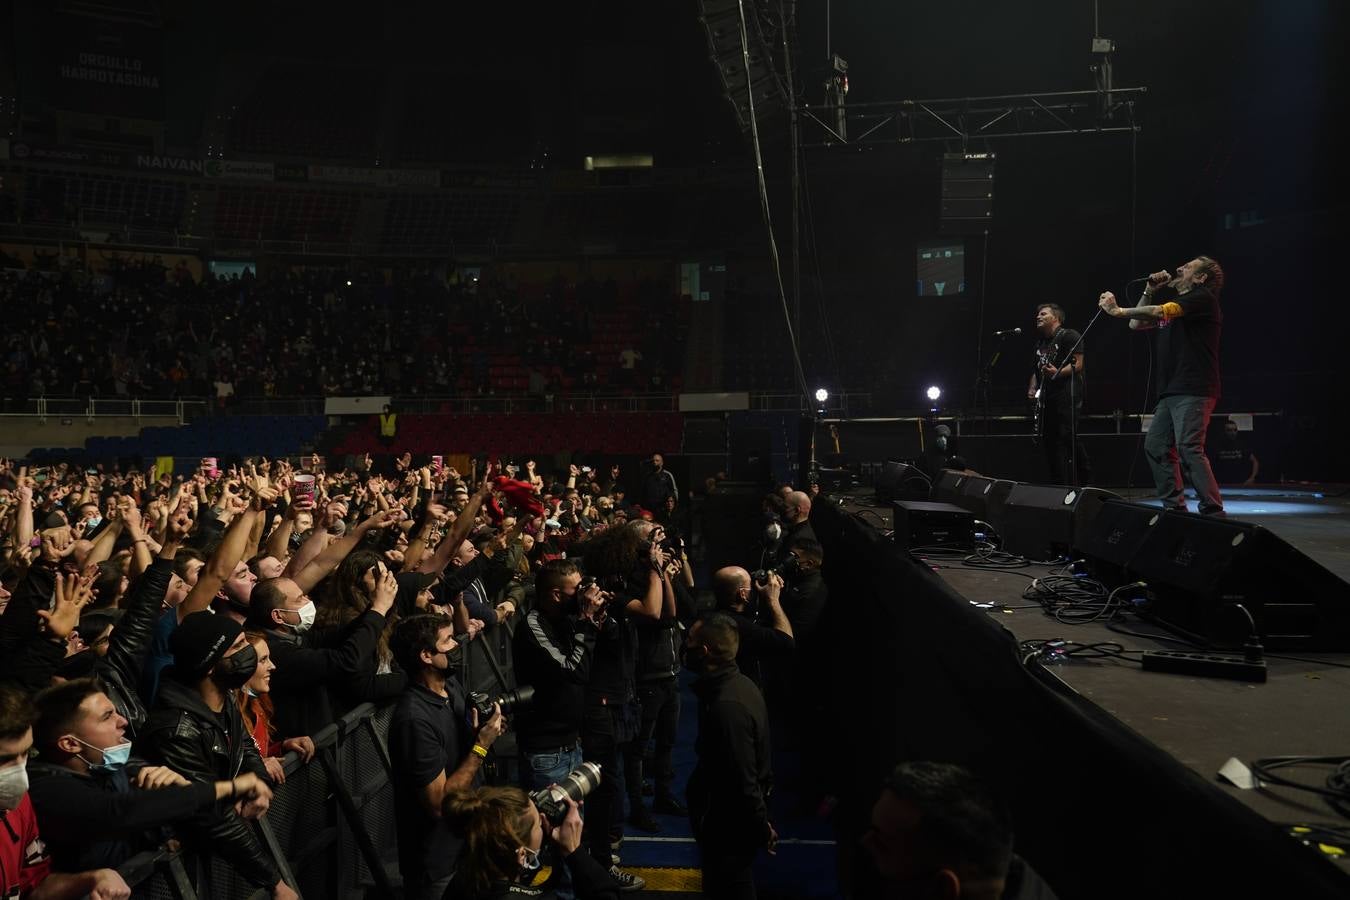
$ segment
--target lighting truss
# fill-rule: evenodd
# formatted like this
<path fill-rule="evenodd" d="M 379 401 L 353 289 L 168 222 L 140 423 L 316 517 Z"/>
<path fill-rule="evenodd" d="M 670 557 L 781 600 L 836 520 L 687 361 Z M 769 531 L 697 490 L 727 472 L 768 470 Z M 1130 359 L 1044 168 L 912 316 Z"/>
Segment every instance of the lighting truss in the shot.
<path fill-rule="evenodd" d="M 834 106 L 806 104 L 798 108 L 809 134 L 803 134 L 802 147 L 829 147 L 904 144 L 941 141 L 959 141 L 964 149 L 969 142 L 1012 137 L 1131 133 L 1141 130 L 1136 120 L 1136 104 L 1147 91 L 1145 87 L 1114 89 L 1108 93 L 1094 90 L 921 100 L 902 100 L 850 104 L 846 111 L 846 139 L 831 124 L 839 112 Z"/>

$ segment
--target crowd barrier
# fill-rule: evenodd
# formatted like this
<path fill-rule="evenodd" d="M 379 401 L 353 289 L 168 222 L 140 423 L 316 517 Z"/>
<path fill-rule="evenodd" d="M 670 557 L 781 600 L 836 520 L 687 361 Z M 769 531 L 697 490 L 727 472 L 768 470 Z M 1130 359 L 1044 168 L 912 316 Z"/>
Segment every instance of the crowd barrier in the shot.
<path fill-rule="evenodd" d="M 270 810 L 255 825 L 261 843 L 284 876 L 304 898 L 339 898 L 392 895 L 400 883 L 394 821 L 391 764 L 387 749 L 387 733 L 393 706 L 363 704 L 313 736 L 316 750 L 313 760 L 303 764 L 294 752 L 284 758 L 286 781 L 275 787 Z M 240 879 L 225 862 L 210 853 L 175 849 L 172 843 L 157 850 L 137 854 L 118 868 L 138 900 L 262 900 L 271 894 Z"/>
<path fill-rule="evenodd" d="M 256 823 L 256 834 L 284 877 L 305 898 L 391 897 L 400 883 L 391 779 L 393 766 L 387 748 L 388 729 L 394 706 L 390 703 L 379 706 L 364 703 L 313 736 L 316 752 L 311 761 L 303 764 L 294 752 L 284 756 L 286 782 L 275 787 L 269 812 Z M 218 857 L 168 847 L 136 855 L 118 868 L 138 900 L 265 900 L 271 893 L 244 882 Z M 458 677 L 467 688 L 498 696 L 505 687 L 515 687 L 510 646 L 516 622 L 491 629 L 466 644 Z M 509 731 L 496 741 L 486 765 L 486 775 L 493 783 L 516 783 L 519 775 L 514 734 Z"/>

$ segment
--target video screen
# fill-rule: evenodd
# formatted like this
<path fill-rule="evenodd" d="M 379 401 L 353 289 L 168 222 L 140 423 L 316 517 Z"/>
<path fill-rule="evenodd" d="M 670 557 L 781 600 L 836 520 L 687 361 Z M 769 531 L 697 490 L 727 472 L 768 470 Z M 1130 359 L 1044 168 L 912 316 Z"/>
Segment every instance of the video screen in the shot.
<path fill-rule="evenodd" d="M 966 291 L 965 270 L 965 246 L 963 241 L 918 244 L 916 256 L 917 295 L 921 297 L 935 297 L 961 295 Z"/>

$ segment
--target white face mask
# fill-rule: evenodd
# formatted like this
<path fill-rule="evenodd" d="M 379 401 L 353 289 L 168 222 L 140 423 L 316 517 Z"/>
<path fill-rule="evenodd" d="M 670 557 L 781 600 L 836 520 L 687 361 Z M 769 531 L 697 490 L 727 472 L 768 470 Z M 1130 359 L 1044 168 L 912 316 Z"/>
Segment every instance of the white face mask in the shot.
<path fill-rule="evenodd" d="M 313 602 L 307 600 L 304 606 L 295 611 L 299 614 L 299 620 L 298 624 L 291 626 L 296 633 L 303 633 L 309 630 L 314 624 L 316 617 L 316 607 Z"/>
<path fill-rule="evenodd" d="M 17 808 L 23 796 L 27 791 L 29 786 L 26 765 L 11 765 L 0 768 L 0 810 L 13 810 Z"/>
<path fill-rule="evenodd" d="M 529 848 L 523 848 L 522 874 L 532 873 L 538 870 L 541 865 L 538 852 Z"/>

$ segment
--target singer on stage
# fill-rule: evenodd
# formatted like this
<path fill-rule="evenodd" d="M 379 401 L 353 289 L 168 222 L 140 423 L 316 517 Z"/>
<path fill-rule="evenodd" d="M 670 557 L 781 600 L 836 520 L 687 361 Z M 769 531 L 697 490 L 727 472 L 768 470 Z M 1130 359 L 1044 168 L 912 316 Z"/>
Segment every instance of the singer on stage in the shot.
<path fill-rule="evenodd" d="M 1090 462 L 1077 435 L 1077 424 L 1085 393 L 1083 346 L 1079 332 L 1066 327 L 1064 310 L 1057 304 L 1043 303 L 1036 309 L 1037 353 L 1037 370 L 1032 374 L 1027 396 L 1034 400 L 1039 386 L 1040 417 L 1039 432 L 1052 483 L 1079 486 L 1090 482 Z"/>
<path fill-rule="evenodd" d="M 1198 493 L 1200 514 L 1223 516 L 1223 502 L 1204 447 L 1209 420 L 1220 394 L 1219 342 L 1223 322 L 1219 299 L 1225 276 L 1217 260 L 1201 255 L 1177 269 L 1175 275 L 1162 271 L 1151 275 L 1139 304 L 1133 308 L 1119 308 L 1111 291 L 1100 294 L 1099 307 L 1113 317 L 1129 319 L 1131 330 L 1157 329 L 1158 402 L 1143 446 L 1160 496 L 1166 508 L 1186 509 L 1183 474 Z"/>

